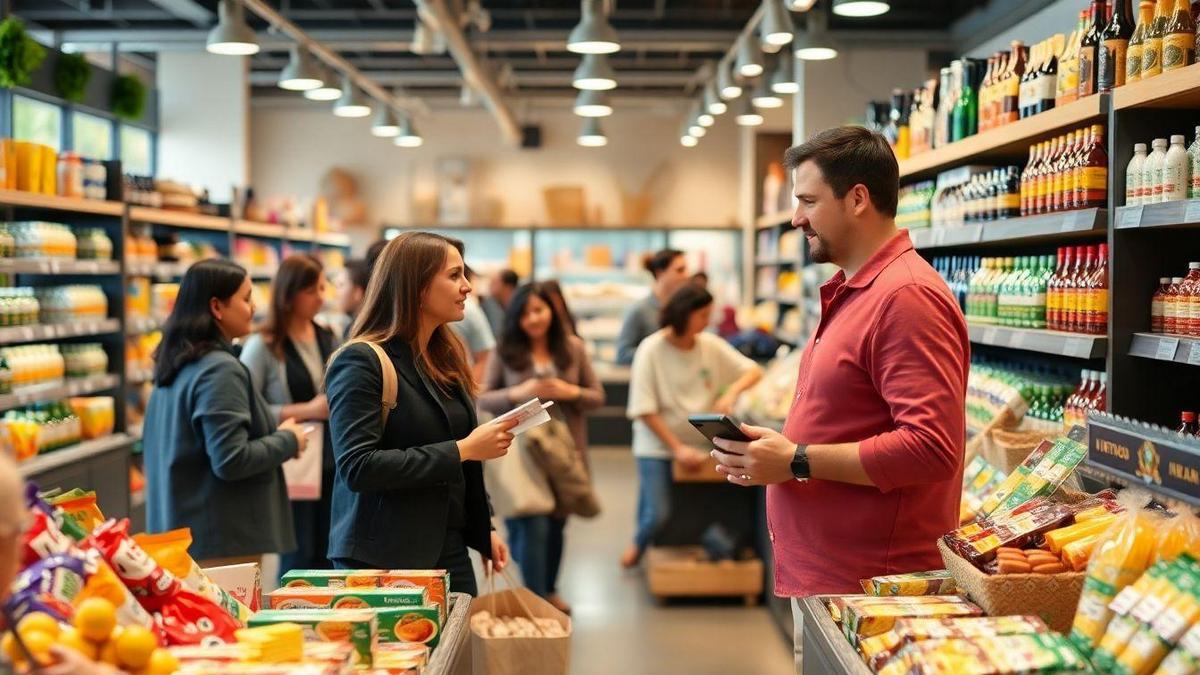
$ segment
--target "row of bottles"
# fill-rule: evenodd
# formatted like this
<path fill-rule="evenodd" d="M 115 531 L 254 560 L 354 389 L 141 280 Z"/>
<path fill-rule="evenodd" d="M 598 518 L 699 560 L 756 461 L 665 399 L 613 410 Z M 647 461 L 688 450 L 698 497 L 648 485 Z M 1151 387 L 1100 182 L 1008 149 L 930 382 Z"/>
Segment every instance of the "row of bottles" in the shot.
<path fill-rule="evenodd" d="M 1164 277 L 1159 279 L 1159 286 L 1152 295 L 1151 304 L 1151 332 L 1200 337 L 1200 262 L 1190 262 L 1187 274 L 1182 277 Z"/>
<path fill-rule="evenodd" d="M 1020 417 L 1020 429 L 1058 435 L 1075 424 L 1082 424 L 1089 410 L 1104 410 L 1106 399 L 1106 374 L 1102 371 L 1082 370 L 1078 387 L 1058 372 L 1051 372 L 1021 363 L 973 357 L 969 375 L 966 408 L 969 425 L 977 429 L 985 426 L 998 415 L 1008 410 Z"/>
<path fill-rule="evenodd" d="M 1087 412 L 1094 411 L 1102 411 L 1106 410 L 1107 388 L 1107 373 L 1103 371 L 1091 370 L 1082 370 L 1080 384 L 1064 399 L 1062 425 L 1063 431 L 1068 431 L 1074 426 L 1086 426 Z"/>
<path fill-rule="evenodd" d="M 1020 194 L 1021 168 L 1014 166 L 1008 166 L 973 175 L 966 183 L 945 189 L 940 193 L 937 212 L 934 218 L 935 226 L 943 227 L 986 222 L 1020 216 Z"/>
<path fill-rule="evenodd" d="M 1047 282 L 1047 295 L 1046 328 L 1053 330 L 1099 335 L 1106 335 L 1109 315 L 1109 297 L 1108 244 L 1099 245 L 1064 247 L 1058 249 L 1056 269 Z"/>
<path fill-rule="evenodd" d="M 68 401 L 61 401 L 29 407 L 28 409 L 7 411 L 0 422 L 0 427 L 4 432 L 18 459 L 26 459 L 34 455 L 55 450 L 78 443 L 82 440 L 83 430 L 80 418 L 76 415 Z"/>
<path fill-rule="evenodd" d="M 1195 130 L 1196 135 L 1192 145 L 1185 147 L 1186 138 L 1182 135 L 1172 135 L 1169 142 L 1164 138 L 1154 139 L 1151 144 L 1152 151 L 1148 153 L 1146 143 L 1135 143 L 1134 154 L 1126 168 L 1126 184 L 1125 205 L 1149 204 L 1181 200 L 1200 197 L 1200 125 Z"/>
<path fill-rule="evenodd" d="M 1031 215 L 1086 208 L 1104 208 L 1107 200 L 1108 158 L 1104 143 L 1104 128 L 1099 124 L 1031 146 L 1028 162 L 1020 175 L 1019 215 Z"/>
<path fill-rule="evenodd" d="M 1130 83 L 1151 78 L 1195 63 L 1196 34 L 1197 30 L 1196 12 L 1200 7 L 1193 8 L 1188 0 L 1142 0 L 1139 4 L 1138 18 L 1135 26 L 1125 0 L 1116 0 L 1112 15 L 1104 32 L 1104 46 L 1115 54 L 1114 61 L 1124 49 L 1124 78 L 1117 69 L 1111 81 L 1103 81 L 1100 91 L 1105 91 Z"/>

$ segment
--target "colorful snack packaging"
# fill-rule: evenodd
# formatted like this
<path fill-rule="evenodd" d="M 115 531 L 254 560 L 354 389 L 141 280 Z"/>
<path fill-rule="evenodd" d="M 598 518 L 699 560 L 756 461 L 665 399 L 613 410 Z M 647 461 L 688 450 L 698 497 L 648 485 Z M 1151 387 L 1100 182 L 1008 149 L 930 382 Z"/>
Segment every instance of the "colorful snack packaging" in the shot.
<path fill-rule="evenodd" d="M 1015 470 L 1006 477 L 994 491 L 984 499 L 979 512 L 984 516 L 990 516 L 1009 497 L 1055 445 L 1048 441 L 1044 441 L 1037 446 Z"/>
<path fill-rule="evenodd" d="M 128 534 L 129 519 L 108 521 L 97 528 L 87 540 L 88 545 L 100 552 L 113 568 L 141 605 L 152 613 L 163 630 L 167 644 L 220 644 L 234 641 L 240 623 L 210 599 L 183 587 L 179 579 L 153 560 Z"/>
<path fill-rule="evenodd" d="M 1106 516 L 1094 518 L 1075 523 L 1071 525 L 1046 532 L 1044 536 L 1045 548 L 1056 555 L 1060 555 L 1065 546 L 1085 538 L 1103 533 L 1112 523 L 1116 517 L 1113 513 Z"/>
<path fill-rule="evenodd" d="M 946 570 L 933 571 L 874 577 L 870 579 L 859 580 L 865 594 L 877 596 L 911 596 L 934 595 L 950 595 L 956 593 L 957 588 L 951 573 Z"/>
<path fill-rule="evenodd" d="M 846 599 L 843 621 L 844 634 L 855 646 L 860 639 L 880 634 L 892 629 L 898 619 L 909 617 L 944 618 L 960 616 L 978 616 L 983 613 L 979 607 L 959 596 L 924 596 L 894 597 L 852 596 Z"/>
<path fill-rule="evenodd" d="M 1057 490 L 1087 454 L 1087 445 L 1067 437 L 1059 437 L 1053 446 L 1032 469 L 1029 473 L 996 510 L 1001 511 L 1009 511 L 1037 496 L 1048 496 Z"/>
<path fill-rule="evenodd" d="M 268 594 L 267 601 L 270 609 L 287 610 L 320 608 L 343 609 L 370 609 L 378 612 L 378 630 L 380 642 L 416 642 L 435 647 L 439 640 L 443 618 L 439 606 L 430 602 L 426 588 L 387 588 L 361 587 L 349 588 L 285 587 Z"/>
<path fill-rule="evenodd" d="M 1068 640 L 1059 634 L 1050 632 L 1046 633 L 920 641 L 908 644 L 880 671 L 881 675 L 921 675 L 970 673 L 974 675 L 1002 675 L 1029 673 L 1090 672 L 1090 666 L 1072 647 Z"/>
<path fill-rule="evenodd" d="M 64 519 L 72 522 L 83 533 L 91 532 L 95 527 L 104 522 L 105 517 L 98 507 L 96 493 L 74 490 L 52 499 L 47 499 L 48 504 L 61 510 Z"/>
<path fill-rule="evenodd" d="M 1187 510 L 1167 520 L 1161 528 L 1155 556 L 1155 561 L 1166 560 L 1174 560 L 1184 553 L 1189 554 L 1193 559 L 1200 558 L 1200 519 Z"/>
<path fill-rule="evenodd" d="M 859 648 L 868 666 L 878 672 L 904 645 L 914 642 L 933 639 L 964 638 L 1037 633 L 1049 630 L 1040 618 L 1032 616 L 1004 616 L 1000 617 L 974 617 L 939 619 L 899 619 L 892 630 L 860 641 Z"/>
<path fill-rule="evenodd" d="M 441 606 L 443 617 L 448 611 L 449 574 L 443 569 L 419 570 L 365 570 L 290 570 L 281 577 L 281 586 L 352 587 L 422 587 L 428 590 L 430 602 Z"/>
<path fill-rule="evenodd" d="M 214 602 L 242 624 L 252 615 L 251 609 L 234 598 L 210 579 L 188 553 L 192 540 L 189 527 L 163 533 L 151 534 L 142 533 L 134 536 L 133 540 L 156 562 L 179 579 L 184 588 L 203 596 Z"/>
<path fill-rule="evenodd" d="M 204 574 L 214 583 L 253 612 L 262 609 L 262 595 L 261 568 L 258 563 L 245 563 L 213 567 L 203 569 Z"/>
<path fill-rule="evenodd" d="M 1147 494 L 1130 488 L 1118 497 L 1127 509 L 1100 538 L 1092 554 L 1070 637 L 1077 649 L 1089 656 L 1103 635 L 1112 616 L 1109 605 L 1120 591 L 1141 576 L 1150 565 L 1157 546 L 1157 528 L 1163 516 L 1136 506 L 1148 502 Z"/>
<path fill-rule="evenodd" d="M 1121 590 L 1108 607 L 1113 615 L 1091 658 L 1093 663 L 1110 671 L 1115 665 L 1116 659 L 1136 632 L 1139 625 L 1139 616 L 1152 611 L 1154 606 L 1165 607 L 1163 598 L 1171 584 L 1171 576 L 1178 574 L 1180 567 L 1177 563 L 1166 563 L 1159 561 L 1152 566 L 1137 581 Z"/>
<path fill-rule="evenodd" d="M 178 646 L 169 648 L 170 653 L 179 660 L 182 667 L 181 671 L 191 675 L 195 673 L 210 673 L 224 675 L 231 673 L 254 672 L 239 670 L 243 668 L 261 668 L 260 672 L 278 675 L 281 666 L 269 664 L 252 664 L 242 662 L 243 650 L 239 644 L 203 646 Z M 351 671 L 357 659 L 352 644 L 341 642 L 304 641 L 302 673 L 320 675 L 341 675 Z"/>
<path fill-rule="evenodd" d="M 1174 575 L 1166 606 L 1160 611 L 1152 613 L 1147 612 L 1137 617 L 1141 623 L 1129 643 L 1116 659 L 1115 672 L 1143 675 L 1155 669 L 1200 616 L 1200 575 L 1194 566 L 1183 565 L 1180 574 Z"/>
<path fill-rule="evenodd" d="M 304 627 L 306 640 L 313 640 L 348 643 L 352 646 L 356 655 L 356 664 L 368 666 L 372 664 L 373 653 L 378 642 L 377 619 L 375 612 L 363 610 L 308 609 L 310 610 L 263 610 L 252 616 L 248 624 L 250 628 L 286 622 L 298 624 Z"/>
<path fill-rule="evenodd" d="M 944 539 L 950 548 L 980 568 L 996 557 L 996 551 L 1001 547 L 1022 548 L 1032 543 L 1043 533 L 1060 527 L 1072 518 L 1073 512 L 1070 506 L 1040 498 L 1023 506 L 1019 510 L 980 522 L 946 535 Z M 962 532 L 970 533 L 963 537 Z"/>
<path fill-rule="evenodd" d="M 1163 661 L 1155 672 L 1155 675 L 1192 675 L 1200 670 L 1200 623 L 1189 629 L 1180 640 L 1178 645 Z"/>
<path fill-rule="evenodd" d="M 429 647 L 420 644 L 392 642 L 378 645 L 373 656 L 373 664 L 374 668 L 393 670 L 412 669 L 418 673 L 429 661 Z"/>

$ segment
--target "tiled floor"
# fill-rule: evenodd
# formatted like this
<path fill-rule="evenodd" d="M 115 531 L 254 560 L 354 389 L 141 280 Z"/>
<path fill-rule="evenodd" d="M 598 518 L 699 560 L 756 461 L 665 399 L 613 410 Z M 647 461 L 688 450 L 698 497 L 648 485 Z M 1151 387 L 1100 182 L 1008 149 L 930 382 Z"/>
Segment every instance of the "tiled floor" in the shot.
<path fill-rule="evenodd" d="M 636 484 L 635 464 L 628 450 L 593 450 L 592 465 L 604 512 L 594 520 L 573 519 L 568 527 L 566 553 L 559 589 L 573 607 L 574 631 L 571 673 L 585 674 L 638 674 L 683 673 L 690 675 L 739 673 L 773 675 L 786 675 L 792 672 L 791 646 L 763 607 L 745 608 L 740 601 L 671 602 L 663 606 L 647 593 L 641 573 L 622 571 L 617 560 L 632 535 Z"/>

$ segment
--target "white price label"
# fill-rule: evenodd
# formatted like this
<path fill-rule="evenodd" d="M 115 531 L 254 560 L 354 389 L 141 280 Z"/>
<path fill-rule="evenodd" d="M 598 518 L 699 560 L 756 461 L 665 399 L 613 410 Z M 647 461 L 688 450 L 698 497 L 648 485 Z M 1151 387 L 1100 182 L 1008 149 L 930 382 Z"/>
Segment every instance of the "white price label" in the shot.
<path fill-rule="evenodd" d="M 1140 205 L 1133 207 L 1126 207 L 1121 210 L 1116 225 L 1117 228 L 1132 228 L 1140 226 L 1142 219 L 1144 207 Z"/>
<path fill-rule="evenodd" d="M 1073 337 L 1065 340 L 1061 351 L 1062 355 L 1071 357 L 1084 358 L 1090 356 L 1090 342 L 1083 338 Z"/>
<path fill-rule="evenodd" d="M 31 327 L 24 327 L 21 332 L 21 339 L 28 341 L 35 339 L 36 335 L 35 329 Z"/>
<path fill-rule="evenodd" d="M 1024 348 L 1026 342 L 1027 334 L 1020 331 L 1014 331 L 1010 337 L 1009 346 L 1016 349 L 1020 349 Z"/>
<path fill-rule="evenodd" d="M 983 344 L 996 345 L 997 343 L 997 329 L 992 327 L 984 329 L 982 340 Z"/>
<path fill-rule="evenodd" d="M 1194 366 L 1200 366 L 1200 341 L 1193 341 L 1189 343 L 1190 347 L 1187 363 Z"/>
<path fill-rule="evenodd" d="M 1173 361 L 1177 352 L 1179 342 L 1179 338 L 1165 337 L 1160 338 L 1156 352 L 1155 358 L 1160 360 Z"/>
<path fill-rule="evenodd" d="M 1200 200 L 1190 200 L 1187 203 L 1184 219 L 1184 223 L 1195 223 L 1200 222 Z"/>

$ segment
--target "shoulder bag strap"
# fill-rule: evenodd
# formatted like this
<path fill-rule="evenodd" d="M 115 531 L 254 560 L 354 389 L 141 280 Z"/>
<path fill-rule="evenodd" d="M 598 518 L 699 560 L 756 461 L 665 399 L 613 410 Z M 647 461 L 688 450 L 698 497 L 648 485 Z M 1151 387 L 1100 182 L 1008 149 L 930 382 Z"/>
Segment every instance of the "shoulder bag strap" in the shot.
<path fill-rule="evenodd" d="M 386 427 L 391 411 L 397 406 L 398 384 L 398 375 L 392 361 L 380 344 L 360 339 L 355 339 L 343 344 L 342 349 L 354 343 L 362 343 L 370 347 L 375 354 L 380 365 L 382 381 L 381 404 L 382 421 L 380 427 Z"/>

